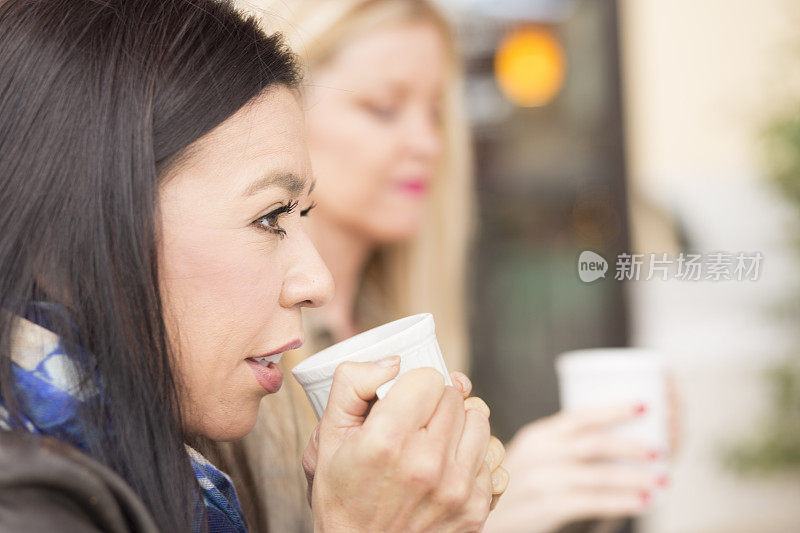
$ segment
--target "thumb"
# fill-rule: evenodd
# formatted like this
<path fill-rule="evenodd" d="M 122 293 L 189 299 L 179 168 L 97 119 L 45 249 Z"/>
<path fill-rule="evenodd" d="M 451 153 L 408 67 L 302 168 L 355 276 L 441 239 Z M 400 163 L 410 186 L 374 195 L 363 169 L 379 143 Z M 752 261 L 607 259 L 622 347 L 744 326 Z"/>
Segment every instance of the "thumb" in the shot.
<path fill-rule="evenodd" d="M 361 426 L 366 416 L 372 400 L 376 398 L 376 391 L 381 385 L 394 378 L 399 373 L 400 361 L 400 356 L 391 356 L 376 362 L 345 362 L 339 365 L 335 371 L 327 405 L 320 422 L 320 438 L 327 434 L 344 431 L 354 427 Z"/>

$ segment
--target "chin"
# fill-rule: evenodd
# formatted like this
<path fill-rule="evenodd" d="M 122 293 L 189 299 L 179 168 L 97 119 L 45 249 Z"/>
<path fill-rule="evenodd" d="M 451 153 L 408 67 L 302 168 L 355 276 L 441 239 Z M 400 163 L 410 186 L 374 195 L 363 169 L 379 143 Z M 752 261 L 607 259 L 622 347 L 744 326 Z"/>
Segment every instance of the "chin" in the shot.
<path fill-rule="evenodd" d="M 390 244 L 406 242 L 413 239 L 420 230 L 420 221 L 416 219 L 414 220 L 407 220 L 385 221 L 378 227 L 373 228 L 372 237 L 375 242 L 382 244 Z"/>
<path fill-rule="evenodd" d="M 208 421 L 204 426 L 199 433 L 210 440 L 217 442 L 224 442 L 235 441 L 243 438 L 252 431 L 255 426 L 257 418 L 257 411 L 250 416 L 243 416 L 241 412 L 235 414 L 235 419 L 230 418 L 226 421 L 219 423 Z"/>

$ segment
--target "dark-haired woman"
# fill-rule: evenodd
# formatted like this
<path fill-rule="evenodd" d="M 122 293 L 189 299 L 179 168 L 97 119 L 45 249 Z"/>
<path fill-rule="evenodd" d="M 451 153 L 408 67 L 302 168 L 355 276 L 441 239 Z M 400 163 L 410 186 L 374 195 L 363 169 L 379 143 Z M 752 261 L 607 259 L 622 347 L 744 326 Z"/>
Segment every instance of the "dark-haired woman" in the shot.
<path fill-rule="evenodd" d="M 207 0 L 0 0 L 0 531 L 246 531 L 241 508 L 230 479 L 188 445 L 198 440 L 230 441 L 242 437 L 253 428 L 261 399 L 281 387 L 280 354 L 303 343 L 301 307 L 322 305 L 332 296 L 332 280 L 299 222 L 313 206 L 308 197 L 313 184 L 305 145 L 294 61 L 277 38 L 262 35 L 254 21 L 241 18 L 226 1 Z M 409 372 L 365 415 L 378 386 L 397 375 L 397 357 L 377 363 L 345 364 L 337 370 L 328 408 L 312 440 L 316 452 L 310 496 L 316 529 L 327 531 L 476 531 L 484 523 L 492 496 L 486 454 L 489 441 L 488 418 L 481 409 L 466 409 L 462 395 L 431 369 Z"/>

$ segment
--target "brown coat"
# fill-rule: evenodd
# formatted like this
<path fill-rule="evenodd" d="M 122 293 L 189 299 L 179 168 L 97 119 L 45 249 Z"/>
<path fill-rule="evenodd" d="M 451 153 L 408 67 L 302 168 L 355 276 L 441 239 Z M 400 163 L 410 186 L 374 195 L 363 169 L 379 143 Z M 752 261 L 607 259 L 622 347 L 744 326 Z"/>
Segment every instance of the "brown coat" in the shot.
<path fill-rule="evenodd" d="M 0 533 L 58 532 L 65 533 L 105 532 L 122 533 L 158 533 L 158 527 L 143 503 L 120 476 L 74 447 L 52 438 L 0 429 Z"/>

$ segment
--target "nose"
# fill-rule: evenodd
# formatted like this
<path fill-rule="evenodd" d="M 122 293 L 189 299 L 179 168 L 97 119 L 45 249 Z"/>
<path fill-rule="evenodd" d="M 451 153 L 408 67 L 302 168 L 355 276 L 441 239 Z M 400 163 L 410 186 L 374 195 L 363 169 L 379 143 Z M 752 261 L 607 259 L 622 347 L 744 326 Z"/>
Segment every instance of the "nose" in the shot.
<path fill-rule="evenodd" d="M 440 156 L 442 152 L 443 144 L 441 128 L 437 118 L 425 105 L 420 107 L 409 122 L 409 128 L 405 135 L 409 145 L 415 155 L 420 158 L 428 162 L 435 162 Z"/>
<path fill-rule="evenodd" d="M 283 280 L 279 302 L 282 307 L 289 308 L 297 306 L 302 307 L 319 307 L 327 303 L 333 297 L 334 285 L 332 276 L 310 239 L 303 230 L 298 230 L 296 238 L 296 245 L 292 251 L 293 261 Z"/>

